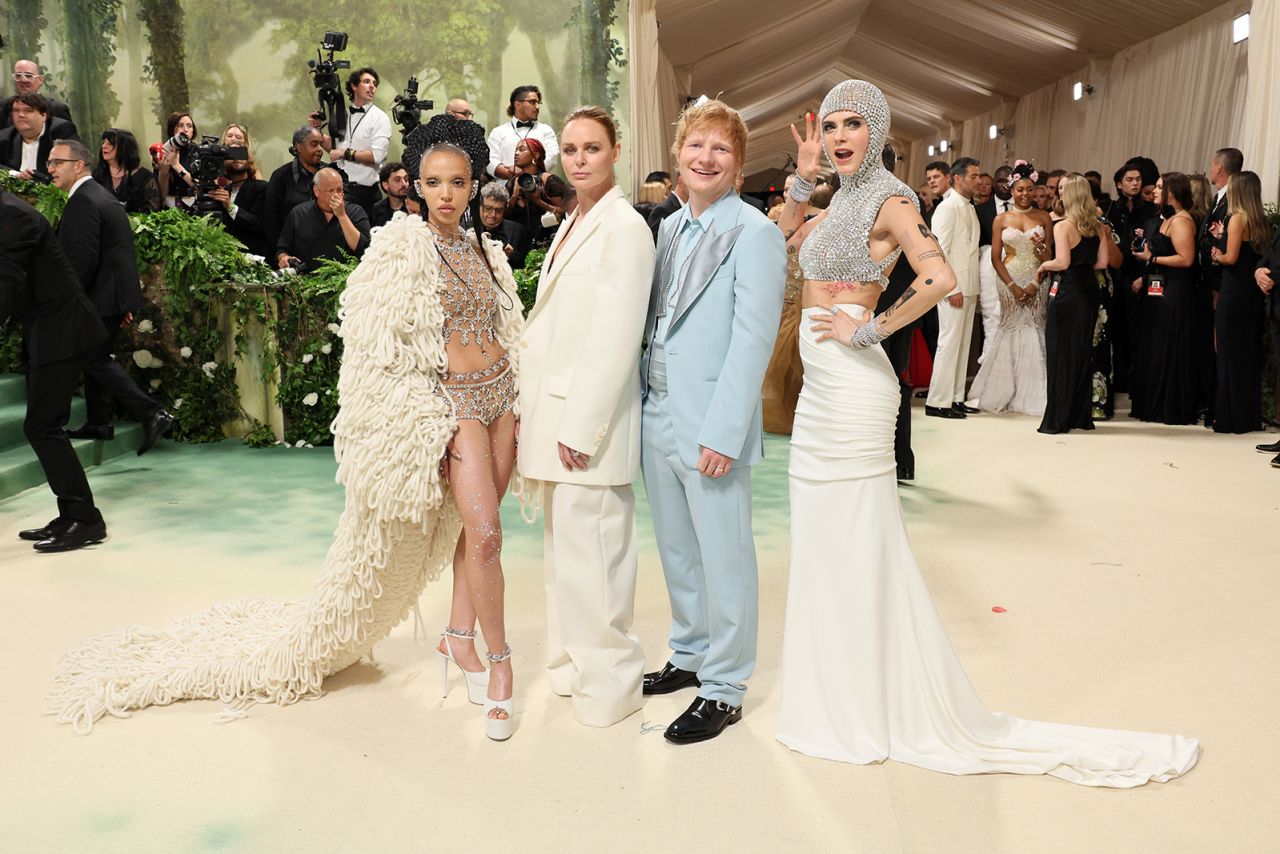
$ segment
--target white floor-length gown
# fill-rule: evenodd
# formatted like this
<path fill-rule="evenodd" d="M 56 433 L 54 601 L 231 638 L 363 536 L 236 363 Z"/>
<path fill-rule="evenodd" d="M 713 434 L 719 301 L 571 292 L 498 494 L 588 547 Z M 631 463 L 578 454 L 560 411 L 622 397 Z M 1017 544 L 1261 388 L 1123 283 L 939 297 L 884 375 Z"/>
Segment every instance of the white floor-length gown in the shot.
<path fill-rule="evenodd" d="M 831 339 L 818 344 L 808 322 L 799 327 L 805 381 L 797 406 L 790 458 L 791 562 L 783 654 L 781 700 L 777 737 L 785 746 L 815 757 L 861 764 L 891 759 L 952 774 L 993 773 L 1048 774 L 1081 784 L 1124 788 L 1173 779 L 1196 765 L 1199 743 L 1191 738 L 1036 722 L 989 711 L 983 704 L 950 643 L 912 554 L 897 493 L 893 441 L 900 389 L 882 347 L 854 350 Z M 859 306 L 838 306 L 859 318 L 866 312 Z M 857 544 L 850 550 L 831 547 L 833 542 Z M 816 310 L 804 310 L 804 322 Z"/>
<path fill-rule="evenodd" d="M 999 281 L 996 286 L 1000 304 L 1000 318 L 985 353 L 981 367 L 970 390 L 970 397 L 978 399 L 981 410 L 998 413 L 1008 411 L 1040 417 L 1044 414 L 1047 397 L 1045 330 L 1047 287 L 1038 287 L 1032 300 L 1025 303 L 1017 301 L 1007 285 Z M 1001 231 L 1002 244 L 1012 250 L 1012 257 L 1004 258 L 1006 267 L 1015 284 L 1023 288 L 1033 283 L 1038 265 L 1032 235 L 1044 236 L 1043 227 L 1038 225 L 1027 232 L 1008 226 Z"/>

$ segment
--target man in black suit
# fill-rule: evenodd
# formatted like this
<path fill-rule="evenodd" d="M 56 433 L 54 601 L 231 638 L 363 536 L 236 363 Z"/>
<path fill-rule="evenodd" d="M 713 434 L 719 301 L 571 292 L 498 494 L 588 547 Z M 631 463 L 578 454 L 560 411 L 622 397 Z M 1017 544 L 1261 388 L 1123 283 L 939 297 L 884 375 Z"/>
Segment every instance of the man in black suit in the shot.
<path fill-rule="evenodd" d="M 255 178 L 249 160 L 227 160 L 225 166 L 226 176 L 229 183 L 210 192 L 208 196 L 224 205 L 221 220 L 225 229 L 245 246 L 250 253 L 268 260 L 272 257 L 274 246 L 266 234 L 265 210 L 268 185 L 266 181 Z M 233 145 L 230 139 L 226 144 Z"/>
<path fill-rule="evenodd" d="M 107 528 L 94 501 L 85 473 L 63 429 L 70 417 L 71 399 L 85 363 L 85 353 L 104 339 L 106 334 L 89 300 L 85 297 L 49 223 L 28 204 L 0 190 L 0 298 L 0 317 L 16 316 L 21 321 L 26 359 L 27 411 L 23 431 L 43 468 L 50 488 L 57 498 L 58 516 L 42 528 L 20 531 L 19 538 L 33 542 L 39 552 L 67 551 L 104 540 Z"/>
<path fill-rule="evenodd" d="M 648 215 L 647 222 L 653 234 L 656 246 L 660 226 L 664 219 L 680 210 L 688 200 L 688 192 L 684 184 L 682 176 L 677 173 L 673 189 L 664 200 L 656 205 Z"/>
<path fill-rule="evenodd" d="M 1275 236 L 1269 250 L 1261 259 L 1255 272 L 1256 283 L 1267 295 L 1269 303 L 1267 313 L 1273 353 L 1276 365 L 1276 374 L 1273 380 L 1275 389 L 1280 393 L 1280 289 L 1275 288 L 1280 276 L 1280 231 Z M 1272 443 L 1258 445 L 1257 449 L 1261 452 L 1278 454 L 1271 462 L 1272 466 L 1280 467 L 1280 440 Z"/>
<path fill-rule="evenodd" d="M 29 180 L 42 174 L 47 174 L 46 162 L 53 144 L 58 139 L 78 139 L 75 126 L 68 121 L 48 117 L 48 102 L 42 95 L 32 93 L 19 95 L 12 99 L 11 111 L 13 126 L 0 131 L 0 163 L 17 173 L 21 177 Z"/>
<path fill-rule="evenodd" d="M 911 403 L 912 389 L 903 377 L 908 367 L 913 333 L 919 324 L 918 320 L 881 341 L 900 386 L 900 403 L 894 439 L 894 449 L 898 480 L 913 480 L 915 467 L 914 453 L 911 444 Z M 877 303 L 875 314 L 882 314 L 900 300 L 917 277 L 913 269 L 905 259 L 899 258 L 889 273 L 887 285 Z M 882 159 L 886 169 L 892 172 L 896 163 L 896 153 L 891 145 L 885 145 L 882 151 Z"/>
<path fill-rule="evenodd" d="M 91 157 L 85 146 L 77 141 L 60 141 L 53 148 L 48 161 L 55 184 L 70 194 L 58 228 L 58 236 L 65 255 L 107 331 L 106 339 L 88 352 L 85 368 L 86 425 L 69 432 L 71 438 L 111 439 L 114 435 L 111 416 L 111 401 L 119 402 L 128 415 L 144 424 L 145 436 L 137 454 L 144 454 L 170 429 L 175 419 L 139 387 L 111 355 L 119 330 L 142 308 L 133 237 L 128 216 L 112 193 L 93 180 L 89 168 Z"/>
<path fill-rule="evenodd" d="M 1110 310 L 1109 331 L 1112 342 L 1114 387 L 1117 391 L 1132 391 L 1131 368 L 1140 344 L 1140 322 L 1142 297 L 1133 291 L 1132 283 L 1142 277 L 1145 265 L 1133 256 L 1136 229 L 1144 229 L 1148 221 L 1160 215 L 1158 209 L 1141 197 L 1142 187 L 1148 182 L 1153 183 L 1159 176 L 1154 164 L 1144 158 L 1132 158 L 1114 173 L 1113 180 L 1118 196 L 1106 209 L 1106 218 L 1118 242 L 1122 257 Z"/>
<path fill-rule="evenodd" d="M 16 95 L 29 94 L 38 94 L 44 81 L 44 77 L 38 65 L 33 61 L 23 59 L 15 63 L 13 73 Z M 65 103 L 48 97 L 48 116 L 63 119 L 74 126 L 69 108 Z M 6 98 L 0 105 L 0 129 L 10 127 L 12 123 L 10 112 L 13 98 Z"/>
<path fill-rule="evenodd" d="M 745 183 L 745 176 L 739 173 L 735 180 L 735 190 L 744 201 L 761 212 L 765 212 L 765 205 L 762 200 L 752 195 L 743 193 L 742 190 Z"/>

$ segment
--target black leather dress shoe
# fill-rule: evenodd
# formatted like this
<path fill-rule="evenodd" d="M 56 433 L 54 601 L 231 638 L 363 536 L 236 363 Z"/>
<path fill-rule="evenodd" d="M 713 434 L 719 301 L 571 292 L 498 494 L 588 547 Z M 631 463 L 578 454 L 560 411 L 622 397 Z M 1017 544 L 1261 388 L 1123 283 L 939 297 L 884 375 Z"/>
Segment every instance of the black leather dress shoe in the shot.
<path fill-rule="evenodd" d="M 111 440 L 114 436 L 114 428 L 112 424 L 98 425 L 92 425 L 87 423 L 76 429 L 67 431 L 68 437 L 72 439 L 80 439 Z"/>
<path fill-rule="evenodd" d="M 36 551 L 49 553 L 71 551 L 88 545 L 100 543 L 105 539 L 107 534 L 105 522 L 89 523 L 78 521 L 73 521 L 66 527 L 56 532 L 49 538 L 35 543 L 33 547 Z"/>
<path fill-rule="evenodd" d="M 968 406 L 962 402 L 955 402 L 952 407 L 954 410 L 967 415 L 973 414 L 977 414 L 981 411 L 977 408 Z"/>
<path fill-rule="evenodd" d="M 1280 441 L 1278 441 L 1273 443 L 1256 445 L 1256 451 L 1263 453 L 1280 453 Z"/>
<path fill-rule="evenodd" d="M 963 413 L 951 408 L 944 408 L 934 407 L 925 405 L 925 414 L 928 416 L 952 419 L 963 419 L 968 417 Z"/>
<path fill-rule="evenodd" d="M 23 530 L 18 533 L 19 539 L 27 541 L 39 541 L 48 539 L 52 537 L 59 531 L 71 524 L 70 520 L 63 519 L 62 517 L 58 517 L 48 523 L 42 528 Z"/>
<path fill-rule="evenodd" d="M 144 425 L 145 429 L 145 435 L 142 443 L 136 452 L 139 457 L 154 447 L 157 442 L 165 435 L 176 421 L 175 417 L 161 407 L 156 409 L 147 419 Z"/>
<path fill-rule="evenodd" d="M 672 693 L 687 687 L 695 686 L 700 687 L 701 683 L 696 673 L 680 669 L 669 662 L 659 671 L 644 674 L 642 691 L 644 695 L 658 695 Z"/>
<path fill-rule="evenodd" d="M 721 701 L 698 697 L 689 708 L 666 729 L 664 736 L 668 741 L 679 744 L 694 743 L 715 738 L 728 726 L 738 722 L 742 717 L 741 706 L 731 706 Z"/>
<path fill-rule="evenodd" d="M 1271 466 L 1273 467 L 1280 468 L 1280 454 L 1277 454 L 1277 456 L 1271 460 Z"/>

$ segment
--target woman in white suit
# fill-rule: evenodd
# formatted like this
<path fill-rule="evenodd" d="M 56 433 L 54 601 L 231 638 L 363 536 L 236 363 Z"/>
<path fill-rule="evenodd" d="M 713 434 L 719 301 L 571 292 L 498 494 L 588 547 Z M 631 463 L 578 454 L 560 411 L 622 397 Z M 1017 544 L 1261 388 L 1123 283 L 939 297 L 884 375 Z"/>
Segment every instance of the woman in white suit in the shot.
<path fill-rule="evenodd" d="M 537 300 L 528 317 L 521 347 L 520 421 L 518 467 L 530 490 L 539 490 L 544 516 L 545 581 L 548 613 L 548 677 L 555 693 L 572 697 L 575 717 L 588 726 L 610 726 L 642 706 L 643 650 L 631 632 L 637 568 L 632 482 L 639 476 L 641 405 L 638 368 L 655 253 L 651 231 L 614 182 L 613 167 L 621 151 L 611 116 L 598 107 L 581 107 L 568 115 L 560 136 L 563 170 L 577 192 L 578 208 L 560 227 L 542 268 Z"/>

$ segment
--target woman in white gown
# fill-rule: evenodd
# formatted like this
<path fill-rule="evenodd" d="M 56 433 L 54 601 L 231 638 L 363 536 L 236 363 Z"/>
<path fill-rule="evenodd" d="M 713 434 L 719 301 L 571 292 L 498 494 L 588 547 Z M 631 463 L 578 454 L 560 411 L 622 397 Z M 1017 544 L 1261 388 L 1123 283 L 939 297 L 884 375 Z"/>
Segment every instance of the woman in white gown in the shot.
<path fill-rule="evenodd" d="M 969 680 L 948 639 L 913 557 L 896 490 L 893 439 L 899 388 L 883 349 L 873 344 L 921 315 L 954 287 L 954 277 L 918 213 L 915 193 L 883 169 L 879 156 L 889 128 L 889 109 L 879 89 L 863 81 L 844 81 L 822 103 L 820 137 L 809 115 L 804 141 L 797 132 L 797 182 L 780 222 L 786 234 L 804 239 L 800 255 L 805 274 L 800 347 L 806 375 L 797 408 L 790 456 L 791 560 L 777 737 L 784 745 L 812 756 L 860 764 L 892 759 L 954 774 L 1001 772 L 1052 775 L 1085 785 L 1127 787 L 1173 779 L 1193 767 L 1199 754 L 1195 739 L 1033 722 L 987 711 Z M 843 183 L 824 216 L 801 228 L 796 212 L 817 173 L 819 153 L 824 147 Z M 887 270 L 904 251 L 918 276 L 898 303 L 878 317 L 869 317 Z"/>
<path fill-rule="evenodd" d="M 1014 165 L 1009 184 L 1015 209 L 997 215 L 993 223 L 991 260 L 999 281 L 1000 321 L 970 392 L 982 410 L 998 413 L 1007 411 L 1036 416 L 1043 416 L 1046 403 L 1045 311 L 1047 303 L 1047 288 L 1041 288 L 1036 280 L 1037 267 L 1045 257 L 1046 235 L 1052 233 L 1052 221 L 1048 213 L 1034 208 L 1031 198 L 1036 178 L 1034 166 L 1020 159 Z"/>

